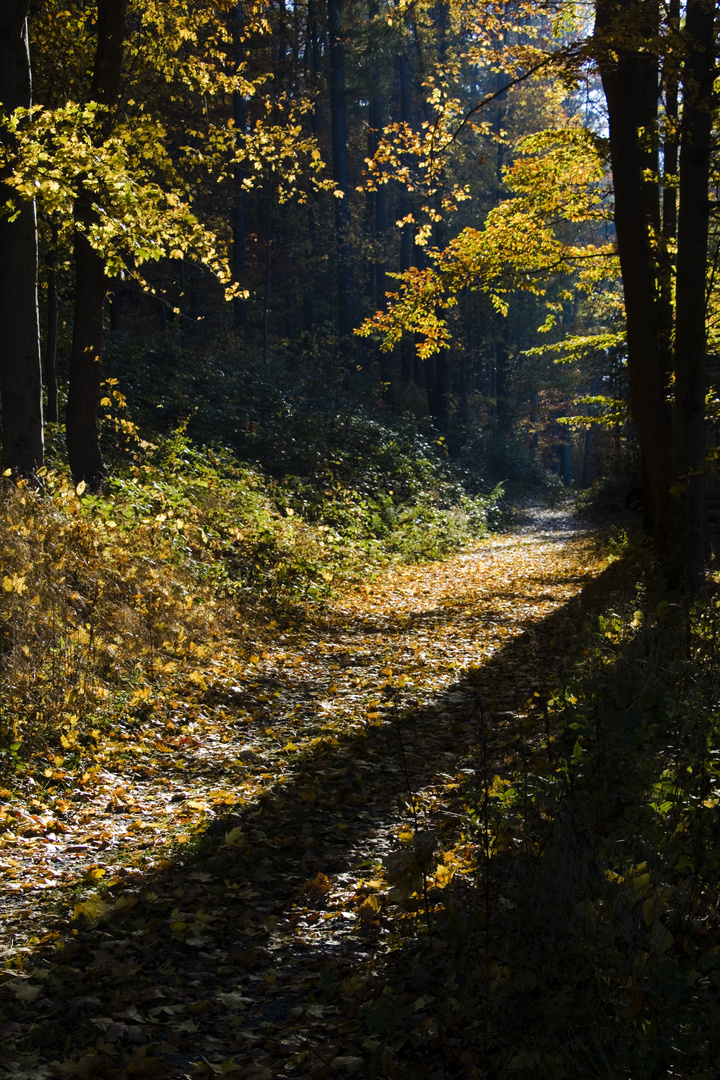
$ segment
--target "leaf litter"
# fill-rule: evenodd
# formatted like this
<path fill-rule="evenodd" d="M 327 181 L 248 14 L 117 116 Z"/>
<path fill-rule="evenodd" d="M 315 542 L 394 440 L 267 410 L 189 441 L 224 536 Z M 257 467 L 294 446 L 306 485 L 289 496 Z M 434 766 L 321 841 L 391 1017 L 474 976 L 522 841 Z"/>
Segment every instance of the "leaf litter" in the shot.
<path fill-rule="evenodd" d="M 606 566 L 586 531 L 559 512 L 543 511 L 512 533 L 494 537 L 441 562 L 387 570 L 371 582 L 348 590 L 301 623 L 252 625 L 245 655 L 217 645 L 202 676 L 168 672 L 161 699 L 152 686 L 140 688 L 111 732 L 91 734 L 80 755 L 42 750 L 13 789 L 0 791 L 0 865 L 3 969 L 0 973 L 0 1030 L 3 1042 L 2 1074 L 16 1077 L 235 1076 L 244 1077 L 407 1076 L 483 1075 L 473 1048 L 478 1031 L 459 1030 L 460 1006 L 451 991 L 435 992 L 443 962 L 435 934 L 443 919 L 463 920 L 481 854 L 476 834 L 468 832 L 463 788 L 478 769 L 482 727 L 502 792 L 503 763 L 515 762 L 525 699 L 547 692 L 573 645 L 577 618 L 569 603 Z M 474 978 L 495 993 L 512 977 L 502 957 L 479 953 Z M 495 829 L 495 848 L 521 843 L 509 827 Z M 515 902 L 508 895 L 497 900 L 500 913 Z"/>

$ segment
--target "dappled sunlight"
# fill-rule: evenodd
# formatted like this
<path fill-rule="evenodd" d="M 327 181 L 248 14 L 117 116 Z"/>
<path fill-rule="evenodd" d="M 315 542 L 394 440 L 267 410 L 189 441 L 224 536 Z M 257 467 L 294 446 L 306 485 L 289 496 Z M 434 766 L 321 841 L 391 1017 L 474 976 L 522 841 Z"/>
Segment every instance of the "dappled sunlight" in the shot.
<path fill-rule="evenodd" d="M 429 837 L 426 887 L 439 890 L 474 873 L 478 850 L 459 831 L 466 810 L 458 795 L 461 781 L 474 772 L 480 724 L 491 723 L 498 770 L 515 736 L 515 701 L 549 675 L 543 668 L 568 603 L 604 566 L 582 528 L 566 529 L 560 546 L 539 517 L 532 527 L 478 545 L 446 561 L 386 571 L 369 585 L 346 592 L 310 621 L 288 627 L 260 623 L 242 663 L 219 650 L 207 678 L 177 697 L 174 716 L 154 715 L 151 694 L 99 744 L 87 747 L 88 767 L 74 780 L 61 764 L 47 769 L 56 789 L 14 806 L 1 838 L 6 963 L 26 968 L 29 1003 L 41 978 L 46 1006 L 12 1022 L 19 1064 L 40 1061 L 26 1041 L 35 1022 L 45 1024 L 48 1053 L 61 1042 L 55 998 L 64 994 L 57 961 L 77 967 L 74 1014 L 93 1052 L 108 1069 L 120 1049 L 136 1058 L 147 1043 L 146 1022 L 163 1036 L 163 1076 L 180 1077 L 200 1053 L 247 1063 L 253 1077 L 272 1076 L 279 1063 L 299 1077 L 326 1057 L 367 1059 L 368 1048 L 352 1034 L 351 1016 L 375 979 L 382 961 L 423 929 L 418 903 L 404 903 L 421 885 L 412 837 Z M 430 1048 L 435 1045 L 431 999 L 419 997 L 414 1007 Z M 454 885 L 447 902 L 465 903 Z M 519 643 L 531 659 L 508 654 Z M 500 828 L 494 843 L 501 854 L 504 832 Z"/>

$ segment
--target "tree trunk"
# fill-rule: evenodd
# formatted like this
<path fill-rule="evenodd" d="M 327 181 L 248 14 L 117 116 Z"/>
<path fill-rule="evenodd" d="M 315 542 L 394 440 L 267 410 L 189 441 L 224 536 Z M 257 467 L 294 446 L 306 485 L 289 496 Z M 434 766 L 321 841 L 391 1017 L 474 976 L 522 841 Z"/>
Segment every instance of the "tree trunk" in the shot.
<path fill-rule="evenodd" d="M 709 208 L 708 193 L 712 137 L 714 68 L 714 6 L 703 0 L 687 0 L 685 30 L 687 55 L 683 65 L 682 84 L 683 109 L 681 122 L 677 249 L 673 458 L 675 480 L 684 485 L 680 498 L 681 558 L 690 584 L 696 587 L 702 579 L 706 555 L 705 487 L 703 469 L 705 450 L 706 338 L 706 281 Z"/>
<path fill-rule="evenodd" d="M 660 549 L 667 550 L 670 542 L 670 526 L 673 510 L 671 495 L 671 422 L 666 400 L 665 372 L 661 354 L 655 288 L 655 268 L 650 241 L 647 192 L 642 174 L 647 160 L 641 146 L 640 130 L 645 131 L 655 120 L 642 109 L 648 105 L 646 55 L 622 47 L 623 37 L 631 26 L 635 31 L 645 20 L 639 0 L 596 0 L 595 44 L 608 110 L 610 146 L 615 204 L 615 221 L 625 300 L 631 410 L 644 460 L 648 487 L 645 500 L 652 508 L 651 526 Z"/>
<path fill-rule="evenodd" d="M 83 233 L 76 228 L 73 247 L 75 268 L 75 297 L 73 334 L 70 359 L 66 428 L 68 459 L 74 483 L 84 482 L 92 490 L 97 490 L 106 472 L 99 445 L 98 409 L 100 397 L 103 308 L 108 285 L 102 258 L 92 247 Z M 81 196 L 75 204 L 75 221 L 79 222 L 93 214 L 90 196 Z"/>
<path fill-rule="evenodd" d="M 0 205 L 12 197 L 17 207 L 13 220 L 4 215 L 0 220 L 0 324 L 2 331 L 0 350 L 0 393 L 2 400 L 2 428 L 4 464 L 20 476 L 33 479 L 43 462 L 42 394 L 37 286 L 37 229 L 34 203 L 19 201 L 10 188 L 0 183 Z M 29 107 L 31 103 L 31 78 L 26 19 L 28 3 L 21 0 L 0 0 L 0 100 L 3 109 L 10 112 L 19 107 Z"/>
<path fill-rule="evenodd" d="M 370 226 L 375 246 L 373 266 L 372 287 L 374 294 L 374 302 L 378 310 L 385 310 L 387 303 L 387 271 L 385 257 L 387 238 L 387 210 L 386 185 L 379 184 L 376 191 L 369 195 Z M 383 103 L 381 91 L 381 72 L 379 60 L 375 60 L 373 75 L 374 86 L 368 110 L 368 135 L 367 139 L 368 157 L 372 158 L 378 150 L 383 126 Z M 381 380 L 391 391 L 392 375 L 389 354 L 378 347 L 376 353 Z M 377 16 L 377 3 L 371 3 L 369 13 L 371 20 Z"/>
<path fill-rule="evenodd" d="M 246 267 L 246 195 L 243 183 L 247 172 L 241 163 L 234 166 L 234 200 L 232 216 L 233 234 L 232 255 L 233 277 L 235 282 L 243 283 Z M 242 36 L 244 21 L 244 11 L 242 3 L 237 3 L 232 12 L 232 24 L 236 67 L 240 68 L 245 58 Z M 235 131 L 241 136 L 246 132 L 246 113 L 245 96 L 237 89 L 233 94 L 233 108 Z M 245 330 L 247 321 L 247 301 L 241 297 L 234 297 L 233 302 L 233 322 L 236 330 Z"/>
<path fill-rule="evenodd" d="M 47 405 L 46 412 L 48 423 L 58 422 L 58 388 L 56 366 L 58 323 L 58 302 L 56 265 L 58 237 L 58 227 L 54 226 L 52 232 L 52 244 L 46 256 L 48 293 L 45 349 L 43 359 L 43 375 L 46 391 Z"/>
<path fill-rule="evenodd" d="M 263 361 L 266 365 L 269 361 L 269 333 L 270 299 L 272 261 L 271 256 L 272 245 L 271 236 L 271 225 L 272 189 L 269 179 L 266 184 L 265 201 L 265 269 L 263 303 Z"/>
<path fill-rule="evenodd" d="M 400 106 L 400 122 L 409 126 L 412 122 L 412 112 L 410 82 L 410 66 L 407 51 L 403 50 L 397 57 Z M 415 381 L 415 341 L 406 331 L 400 342 L 401 362 L 401 383 L 406 385 Z M 409 270 L 413 263 L 414 236 L 412 224 L 406 224 L 400 230 L 400 273 Z M 405 184 L 400 184 L 398 196 L 398 216 L 401 221 L 410 213 L 410 199 Z M 426 384 L 429 388 L 433 381 L 426 378 Z"/>
<path fill-rule="evenodd" d="M 344 33 L 341 16 L 342 0 L 328 0 L 330 43 L 330 89 L 333 177 L 338 188 L 343 194 L 342 198 L 335 198 L 335 224 L 337 255 L 337 331 L 340 338 L 351 339 L 354 323 L 353 280 L 351 258 L 349 187 L 344 52 Z"/>
<path fill-rule="evenodd" d="M 104 303 L 109 284 L 102 258 L 92 247 L 85 232 L 96 219 L 91 192 L 82 190 L 74 206 L 75 231 L 73 244 L 76 274 L 73 335 L 71 350 L 66 424 L 68 459 L 74 483 L 85 482 L 91 490 L 97 490 L 106 474 L 99 443 L 98 410 L 100 397 L 103 315 Z M 98 0 L 97 40 L 95 60 L 90 98 L 109 109 L 116 103 L 120 88 L 126 21 L 127 0 Z M 100 144 L 112 124 L 112 112 L 108 113 L 96 136 Z"/>
<path fill-rule="evenodd" d="M 672 414 L 668 407 L 668 332 L 673 322 L 662 304 L 670 289 L 663 286 L 662 248 L 653 250 L 651 235 L 659 233 L 660 217 L 656 196 L 649 194 L 647 136 L 657 128 L 658 47 L 652 40 L 658 24 L 656 0 L 596 0 L 595 47 L 607 101 L 615 202 L 615 220 L 625 299 L 631 411 L 643 455 L 653 533 L 668 568 L 694 590 L 702 584 L 706 552 L 703 468 L 704 444 L 706 275 L 709 204 L 708 190 L 712 127 L 715 5 L 705 0 L 687 0 L 683 32 L 682 112 L 677 210 L 677 256 L 674 347 L 671 360 L 675 378 Z M 676 200 L 665 184 L 662 224 L 667 240 L 675 226 Z M 670 115 L 675 109 L 676 78 L 671 47 L 666 50 L 666 78 Z M 665 172 L 674 165 L 673 137 L 666 142 Z M 675 31 L 680 9 L 676 3 L 669 9 L 671 31 Z"/>

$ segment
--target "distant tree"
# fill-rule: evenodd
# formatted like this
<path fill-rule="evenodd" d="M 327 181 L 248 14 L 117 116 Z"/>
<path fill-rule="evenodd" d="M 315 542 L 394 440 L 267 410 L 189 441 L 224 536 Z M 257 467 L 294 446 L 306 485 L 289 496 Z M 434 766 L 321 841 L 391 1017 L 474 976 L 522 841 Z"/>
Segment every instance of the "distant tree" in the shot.
<path fill-rule="evenodd" d="M 348 162 L 348 134 L 346 100 L 345 59 L 345 31 L 342 20 L 343 8 L 342 0 L 328 0 L 328 14 L 330 45 L 329 74 L 333 176 L 337 186 L 338 195 L 335 208 L 336 248 L 337 270 L 337 332 L 341 338 L 350 338 L 354 328 L 354 291 L 350 229 L 350 192 Z"/>

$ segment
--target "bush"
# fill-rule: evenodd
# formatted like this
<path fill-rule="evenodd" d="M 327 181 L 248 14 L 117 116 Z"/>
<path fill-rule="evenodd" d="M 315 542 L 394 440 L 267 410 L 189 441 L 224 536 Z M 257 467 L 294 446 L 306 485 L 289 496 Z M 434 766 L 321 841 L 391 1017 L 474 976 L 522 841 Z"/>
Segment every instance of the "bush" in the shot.
<path fill-rule="evenodd" d="M 323 600 L 342 579 L 366 577 L 390 561 L 436 558 L 487 532 L 501 492 L 470 496 L 453 476 L 439 447 L 408 427 L 398 430 L 360 416 L 339 416 L 327 439 L 332 448 L 321 465 L 319 443 L 306 449 L 316 467 L 310 475 L 277 478 L 221 449 L 197 449 L 181 427 L 152 445 L 134 440 L 132 425 L 120 424 L 127 467 L 109 480 L 103 495 L 79 494 L 63 474 L 47 470 L 44 494 L 7 482 L 2 494 L 0 537 L 5 554 L 0 601 L 0 741 L 10 762 L 36 744 L 60 744 L 68 753 L 135 703 L 145 703 L 150 687 L 182 690 L 188 679 L 203 682 L 213 643 L 242 638 L 253 618 L 289 617 L 302 605 Z"/>

